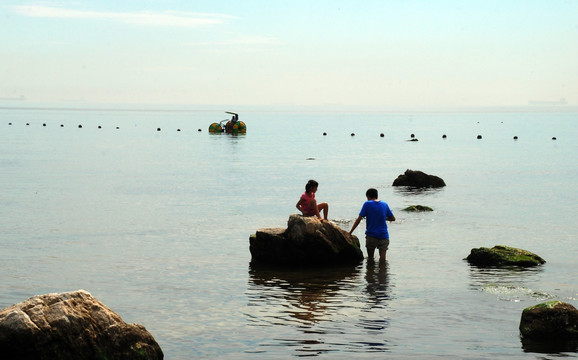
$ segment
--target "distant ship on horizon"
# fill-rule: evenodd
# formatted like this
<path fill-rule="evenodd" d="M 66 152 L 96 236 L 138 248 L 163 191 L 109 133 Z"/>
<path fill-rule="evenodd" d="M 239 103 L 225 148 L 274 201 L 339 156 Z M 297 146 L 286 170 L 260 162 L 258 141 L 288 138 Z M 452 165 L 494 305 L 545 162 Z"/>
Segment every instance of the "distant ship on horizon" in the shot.
<path fill-rule="evenodd" d="M 0 97 L 0 100 L 5 101 L 25 101 L 26 99 L 24 95 L 20 95 L 19 97 Z"/>
<path fill-rule="evenodd" d="M 560 100 L 556 101 L 542 101 L 530 100 L 528 103 L 528 105 L 567 105 L 567 102 L 565 98 L 560 98 Z"/>

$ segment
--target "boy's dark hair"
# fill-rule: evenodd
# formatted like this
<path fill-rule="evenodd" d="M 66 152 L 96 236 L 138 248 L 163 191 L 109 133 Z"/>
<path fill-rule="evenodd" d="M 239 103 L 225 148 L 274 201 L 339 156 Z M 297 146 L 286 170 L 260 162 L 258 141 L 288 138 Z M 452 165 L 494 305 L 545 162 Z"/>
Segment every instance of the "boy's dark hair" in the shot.
<path fill-rule="evenodd" d="M 368 189 L 366 193 L 366 197 L 370 198 L 371 199 L 378 199 L 378 193 L 377 189 L 371 188 L 369 189 Z"/>
<path fill-rule="evenodd" d="M 311 192 L 312 189 L 318 186 L 318 182 L 312 179 L 308 181 L 305 187 L 305 191 L 308 193 Z"/>

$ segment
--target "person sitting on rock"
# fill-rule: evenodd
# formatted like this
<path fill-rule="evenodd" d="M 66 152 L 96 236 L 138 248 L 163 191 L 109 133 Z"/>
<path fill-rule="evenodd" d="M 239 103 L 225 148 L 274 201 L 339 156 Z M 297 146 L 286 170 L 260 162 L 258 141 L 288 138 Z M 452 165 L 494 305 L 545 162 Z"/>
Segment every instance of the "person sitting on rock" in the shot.
<path fill-rule="evenodd" d="M 326 221 L 328 220 L 328 204 L 324 202 L 318 204 L 315 198 L 315 194 L 318 188 L 318 182 L 314 180 L 309 180 L 305 187 L 305 192 L 301 196 L 297 204 L 296 203 L 296 208 L 305 216 L 316 216 L 319 220 Z M 323 212 L 323 219 L 321 216 L 320 212 Z"/>

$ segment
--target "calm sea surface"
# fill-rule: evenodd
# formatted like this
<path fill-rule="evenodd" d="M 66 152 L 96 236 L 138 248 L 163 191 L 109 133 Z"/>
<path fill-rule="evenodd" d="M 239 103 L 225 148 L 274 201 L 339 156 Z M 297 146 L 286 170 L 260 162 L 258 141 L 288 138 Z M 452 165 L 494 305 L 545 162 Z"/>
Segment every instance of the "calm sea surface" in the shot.
<path fill-rule="evenodd" d="M 0 309 L 38 294 L 86 289 L 127 321 L 144 325 L 159 342 L 167 359 L 263 359 L 314 356 L 321 358 L 403 358 L 532 359 L 578 357 L 577 346 L 543 348 L 521 343 L 518 327 L 523 308 L 555 298 L 578 307 L 577 245 L 578 153 L 578 111 L 540 111 L 530 108 L 504 111 L 304 112 L 248 111 L 239 113 L 249 130 L 244 136 L 209 135 L 208 126 L 227 117 L 223 111 L 0 109 Z M 329 218 L 347 231 L 360 210 L 367 187 L 378 188 L 381 199 L 389 203 L 398 220 L 390 225 L 391 245 L 385 267 L 365 261 L 357 267 L 325 269 L 278 269 L 250 265 L 249 236 L 261 227 L 285 227 L 308 178 L 320 182 L 317 198 L 330 204 Z M 530 270 L 480 270 L 463 261 L 472 248 L 499 244 L 519 247 L 535 252 L 547 260 L 545 266 Z M 407 169 L 419 170 L 442 177 L 447 185 L 444 189 L 417 193 L 391 187 L 393 180 Z M 436 211 L 429 213 L 405 213 L 401 209 L 413 204 L 428 205 Z M 362 223 L 355 233 L 364 244 Z M 412 132 L 419 141 L 408 143 Z"/>

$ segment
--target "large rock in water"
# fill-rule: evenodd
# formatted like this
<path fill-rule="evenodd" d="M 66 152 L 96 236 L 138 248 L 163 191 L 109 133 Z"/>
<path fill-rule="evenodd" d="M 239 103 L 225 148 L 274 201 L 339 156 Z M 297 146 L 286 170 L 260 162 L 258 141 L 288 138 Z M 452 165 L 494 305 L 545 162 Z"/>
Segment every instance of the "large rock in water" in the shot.
<path fill-rule="evenodd" d="M 515 266 L 530 267 L 544 264 L 546 261 L 539 256 L 526 250 L 501 245 L 496 245 L 492 249 L 484 247 L 473 249 L 466 259 L 469 263 L 480 267 L 503 266 Z"/>
<path fill-rule="evenodd" d="M 20 303 L 4 309 L 0 313 L 0 358 L 4 360 L 15 359 L 21 360 L 90 359 L 98 360 L 107 359 L 163 359 L 164 355 L 159 345 L 148 331 L 142 325 L 125 323 L 118 315 L 83 289 L 72 292 L 34 296 Z"/>
<path fill-rule="evenodd" d="M 253 263 L 289 265 L 325 265 L 356 264 L 362 261 L 364 257 L 357 237 L 349 234 L 331 222 L 323 222 L 313 217 L 305 217 L 294 214 L 288 218 L 288 228 L 271 228 L 259 229 L 255 234 L 250 236 L 250 249 Z"/>
<path fill-rule="evenodd" d="M 543 303 L 527 308 L 523 310 L 519 327 L 521 335 L 527 339 L 543 341 L 557 341 L 578 340 L 578 310 L 570 304 L 559 301 L 552 301 Z"/>
<path fill-rule="evenodd" d="M 444 180 L 437 176 L 427 174 L 421 171 L 407 169 L 405 173 L 398 176 L 393 182 L 392 186 L 406 186 L 418 188 L 437 188 L 446 186 Z"/>

